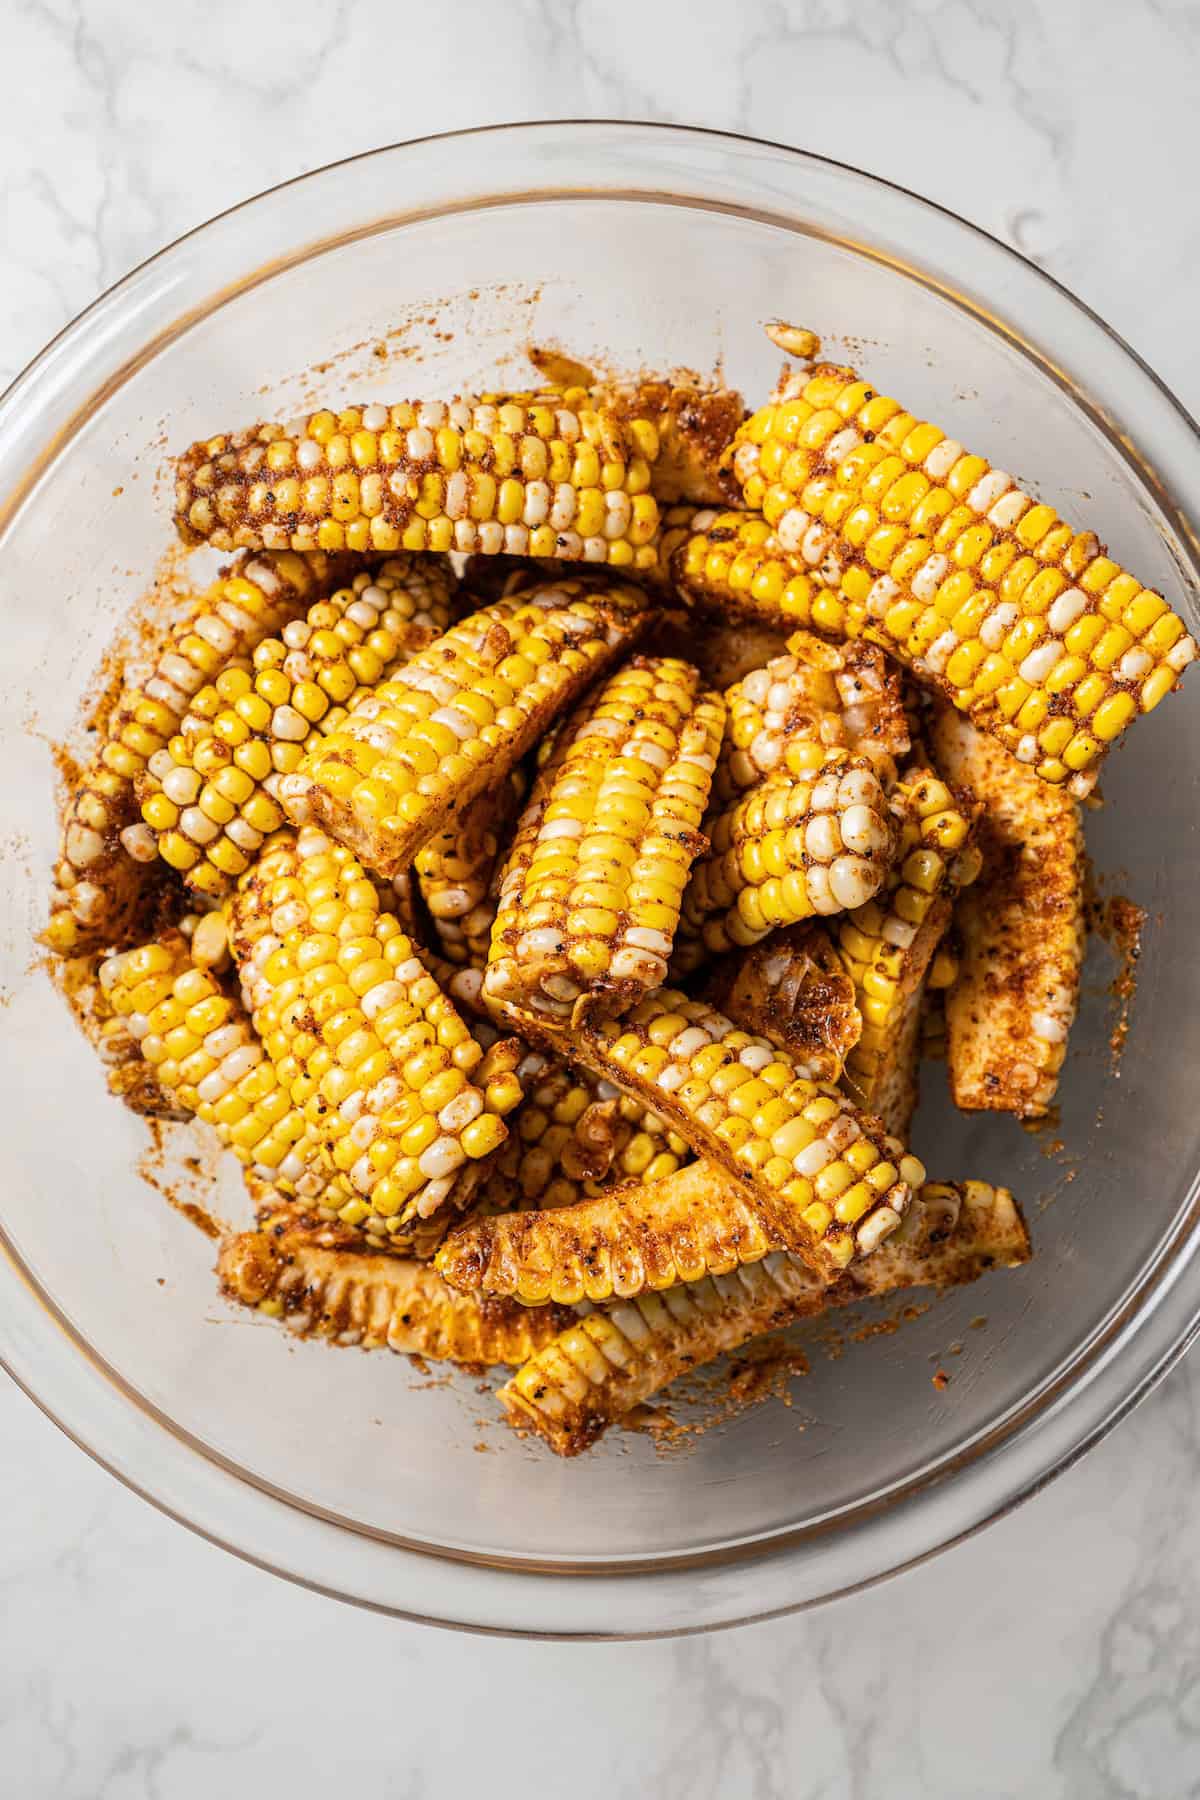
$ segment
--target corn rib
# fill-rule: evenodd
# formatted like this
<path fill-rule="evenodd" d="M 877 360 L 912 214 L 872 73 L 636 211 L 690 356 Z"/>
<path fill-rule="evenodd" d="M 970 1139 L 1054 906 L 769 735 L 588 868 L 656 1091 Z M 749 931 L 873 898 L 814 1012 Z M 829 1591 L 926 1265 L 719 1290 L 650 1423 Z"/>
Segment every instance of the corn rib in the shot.
<path fill-rule="evenodd" d="M 730 1017 L 741 1030 L 764 1038 L 791 1056 L 798 1075 L 819 1082 L 836 1082 L 862 1033 L 863 1023 L 852 982 L 824 927 L 811 923 L 778 930 L 765 942 L 741 954 L 720 959 L 703 985 L 703 998 Z"/>
<path fill-rule="evenodd" d="M 1029 1258 L 1028 1236 L 1010 1192 L 975 1182 L 925 1185 L 917 1195 L 903 1227 L 881 1251 L 825 1287 L 794 1258 L 780 1252 L 730 1274 L 606 1307 L 571 1323 L 501 1388 L 498 1397 L 517 1430 L 531 1430 L 559 1455 L 572 1456 L 591 1446 L 609 1426 L 652 1398 L 680 1374 L 741 1346 L 754 1337 L 832 1307 L 915 1286 L 947 1287 L 975 1279 L 992 1268 L 1014 1266 Z"/>

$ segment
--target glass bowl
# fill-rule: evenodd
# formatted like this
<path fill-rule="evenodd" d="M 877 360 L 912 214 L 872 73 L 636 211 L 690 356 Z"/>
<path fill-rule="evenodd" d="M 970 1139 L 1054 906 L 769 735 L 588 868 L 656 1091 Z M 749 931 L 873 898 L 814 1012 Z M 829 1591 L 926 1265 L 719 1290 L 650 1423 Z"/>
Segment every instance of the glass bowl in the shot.
<path fill-rule="evenodd" d="M 9 1094 L 0 1160 L 0 1354 L 18 1381 L 88 1451 L 166 1511 L 234 1551 L 314 1587 L 399 1614 L 489 1630 L 627 1636 L 703 1628 L 803 1606 L 907 1566 L 999 1514 L 1069 1463 L 1155 1382 L 1196 1331 L 1196 1176 L 1200 1158 L 1200 966 L 1189 937 L 1197 878 L 1200 706 L 1192 690 L 1141 723 L 1105 772 L 1106 807 L 1087 819 L 1096 867 L 1150 912 L 1128 1044 L 1113 1064 L 1112 958 L 1094 949 L 1054 1130 L 1031 1135 L 1009 1119 L 954 1116 L 933 1068 L 916 1139 L 933 1175 L 1007 1182 L 1025 1202 L 1037 1249 L 1032 1265 L 939 1300 L 893 1335 L 813 1353 L 789 1407 L 767 1402 L 663 1455 L 647 1437 L 614 1431 L 595 1453 L 567 1464 L 505 1433 L 473 1376 L 421 1376 L 399 1359 L 305 1345 L 217 1298 L 211 1244 L 147 1185 L 147 1128 L 106 1096 L 101 1072 L 34 953 L 55 847 L 52 743 L 71 734 L 105 648 L 170 540 L 164 452 L 229 424 L 293 413 L 315 399 L 435 394 L 529 380 L 524 345 L 549 341 L 623 365 L 716 367 L 753 397 L 766 393 L 780 361 L 760 327 L 776 315 L 813 325 L 879 385 L 1037 484 L 1197 622 L 1197 545 L 1178 508 L 1200 485 L 1196 428 L 1148 369 L 1085 307 L 1012 251 L 933 205 L 856 171 L 778 146 L 685 129 L 596 122 L 505 127 L 400 145 L 309 175 L 217 218 L 127 277 L 48 347 L 0 404 L 0 552 L 4 586 L 2 1053 Z M 239 1184 L 224 1171 L 214 1209 L 239 1217 Z M 195 1134 L 177 1128 L 163 1154 L 195 1154 Z M 953 1373 L 945 1392 L 930 1383 L 940 1361 Z"/>

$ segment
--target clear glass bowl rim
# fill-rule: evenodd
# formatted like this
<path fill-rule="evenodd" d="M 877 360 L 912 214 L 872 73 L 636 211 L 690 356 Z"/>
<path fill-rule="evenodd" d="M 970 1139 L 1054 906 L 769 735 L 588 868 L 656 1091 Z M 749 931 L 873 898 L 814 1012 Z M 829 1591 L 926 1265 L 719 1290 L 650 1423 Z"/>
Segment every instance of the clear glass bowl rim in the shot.
<path fill-rule="evenodd" d="M 540 1568 L 445 1556 L 435 1548 L 375 1537 L 306 1510 L 227 1463 L 131 1391 L 56 1309 L 0 1228 L 0 1366 L 70 1438 L 125 1485 L 189 1528 L 256 1565 L 324 1593 L 410 1620 L 506 1635 L 623 1639 L 675 1635 L 776 1616 L 852 1592 L 919 1563 L 1007 1513 L 1080 1458 L 1159 1382 L 1200 1333 L 1200 1308 L 1181 1279 L 1200 1241 L 1199 1173 L 1166 1241 L 1136 1287 L 1059 1376 L 944 1468 L 823 1533 L 818 1526 L 702 1559 Z M 1153 370 L 1085 302 L 1003 242 L 933 201 L 834 159 L 740 134 L 639 121 L 591 119 L 524 121 L 431 135 L 359 154 L 283 182 L 214 216 L 137 266 L 61 330 L 0 395 L 0 530 L 89 408 L 164 338 L 221 302 L 228 288 L 211 291 L 200 270 L 178 267 L 198 245 L 301 189 L 470 140 L 490 139 L 533 161 L 539 143 L 567 144 L 578 162 L 595 150 L 641 163 L 642 185 L 619 188 L 606 181 L 491 187 L 432 205 L 419 204 L 297 247 L 232 284 L 240 291 L 276 268 L 325 252 L 362 230 L 383 229 L 409 218 L 526 198 L 615 197 L 667 200 L 796 226 L 777 193 L 731 204 L 646 183 L 657 145 L 723 150 L 752 188 L 755 163 L 795 167 L 797 209 L 805 204 L 801 171 L 870 196 L 886 215 L 869 244 L 846 239 L 856 251 L 897 260 L 1014 341 L 1091 415 L 1169 517 L 1187 554 L 1192 591 L 1200 590 L 1200 543 L 1174 496 L 1200 489 L 1200 428 Z M 153 314 L 140 355 L 122 358 L 82 405 L 67 394 L 132 309 Z M 1136 449 L 1113 422 L 1124 415 L 1105 401 L 1109 378 L 1137 382 L 1141 429 Z M 904 226 L 918 219 L 940 233 L 941 262 L 909 260 Z M 1008 308 L 1001 318 L 988 305 L 989 284 L 955 261 L 983 257 L 991 274 L 1003 272 Z M 1075 333 L 1052 331 L 1053 353 L 1024 322 L 1039 304 Z"/>

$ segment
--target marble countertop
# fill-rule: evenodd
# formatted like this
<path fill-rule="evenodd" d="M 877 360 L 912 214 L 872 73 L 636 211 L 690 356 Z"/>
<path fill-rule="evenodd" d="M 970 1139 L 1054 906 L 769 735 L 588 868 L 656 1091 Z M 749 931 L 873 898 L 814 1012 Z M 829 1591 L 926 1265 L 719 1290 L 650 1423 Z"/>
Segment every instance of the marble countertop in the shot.
<path fill-rule="evenodd" d="M 116 1485 L 0 1379 L 0 1789 L 26 1800 L 189 1800 L 213 1794 L 370 1792 L 391 1797 L 548 1791 L 689 1799 L 887 1800 L 1170 1800 L 1200 1792 L 1200 1363 L 1193 1358 L 1087 1460 L 1002 1524 L 899 1581 L 809 1615 L 696 1640 L 616 1647 L 503 1643 L 398 1624 L 292 1588 L 201 1542 Z M 284 11 L 229 1 L 16 0 L 0 13 L 0 49 L 11 78 L 0 118 L 0 383 L 99 291 L 160 245 L 249 193 L 341 155 L 434 130 L 533 116 L 639 116 L 733 128 L 831 153 L 938 199 L 1018 246 L 1078 292 L 1133 344 L 1194 412 L 1200 410 L 1200 216 L 1192 183 L 1200 70 L 1200 10 L 1192 0 L 828 0 L 745 0 L 739 9 L 706 0 L 454 0 L 435 10 L 371 0 L 296 0 Z M 519 1760 L 504 1767 L 520 1719 Z"/>

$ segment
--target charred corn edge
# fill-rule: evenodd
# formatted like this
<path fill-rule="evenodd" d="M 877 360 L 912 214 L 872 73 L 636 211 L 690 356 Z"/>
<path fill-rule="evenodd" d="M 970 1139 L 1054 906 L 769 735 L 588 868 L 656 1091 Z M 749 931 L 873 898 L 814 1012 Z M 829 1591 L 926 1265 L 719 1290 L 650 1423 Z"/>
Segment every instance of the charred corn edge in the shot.
<path fill-rule="evenodd" d="M 703 690 L 694 665 L 676 658 L 639 656 L 626 663 L 566 721 L 520 822 L 499 882 L 499 898 L 484 983 L 485 997 L 566 1022 L 581 1002 L 604 1011 L 621 1011 L 663 982 L 672 950 L 683 892 L 696 851 L 724 723 L 724 703 L 716 692 Z"/>
<path fill-rule="evenodd" d="M 1005 754 L 948 710 L 934 720 L 934 743 L 945 767 L 981 807 L 981 835 L 1001 860 L 959 904 L 964 943 L 957 978 L 945 1004 L 946 1049 L 953 1099 L 963 1110 L 999 1110 L 1027 1117 L 1043 1116 L 1053 1103 L 1077 1009 L 1080 974 L 1086 946 L 1084 916 L 1085 847 L 1079 807 L 1064 795 L 1038 787 L 1030 771 L 1005 759 Z M 1024 961 L 1023 944 L 1031 933 L 1039 991 L 1034 1003 L 1027 970 L 1015 990 L 1007 978 L 1007 960 Z M 1044 887 L 1057 883 L 1061 909 L 1051 922 L 1029 916 Z M 1003 854 L 1020 844 L 1021 856 L 1016 866 Z"/>
<path fill-rule="evenodd" d="M 732 1019 L 737 1028 L 762 1037 L 794 1058 L 799 1073 L 814 1081 L 839 1081 L 847 1058 L 864 1029 L 852 979 L 825 928 L 813 922 L 775 933 L 764 943 L 718 963 L 703 988 L 703 998 Z"/>
<path fill-rule="evenodd" d="M 525 1361 L 551 1340 L 570 1315 L 560 1308 L 528 1309 L 514 1303 L 462 1294 L 449 1287 L 426 1262 L 408 1261 L 392 1256 L 321 1247 L 302 1235 L 285 1229 L 280 1235 L 255 1230 L 224 1239 L 219 1251 L 218 1272 L 223 1292 L 231 1299 L 282 1321 L 298 1336 L 321 1336 L 335 1342 L 474 1365 L 515 1365 Z"/>
<path fill-rule="evenodd" d="M 259 547 L 391 553 L 399 550 L 521 555 L 631 567 L 654 566 L 659 513 L 650 489 L 650 466 L 660 447 L 650 420 L 619 420 L 608 410 L 562 405 L 562 397 L 514 396 L 506 400 L 401 403 L 319 411 L 293 430 L 269 425 L 196 444 L 176 461 L 176 524 L 185 542 L 208 541 L 221 548 Z"/>
<path fill-rule="evenodd" d="M 857 1103 L 866 1107 L 881 1121 L 887 1131 L 904 1142 L 908 1140 L 914 1115 L 919 1102 L 923 1003 L 923 985 L 919 982 L 910 992 L 894 1021 L 891 1036 L 882 1046 L 869 1080 L 861 1088 L 849 1069 L 843 1079 L 843 1088 Z"/>
<path fill-rule="evenodd" d="M 748 505 L 760 508 L 784 551 L 814 569 L 868 628 L 1045 779 L 1084 794 L 1094 782 L 1100 757 L 1137 714 L 1158 705 L 1196 654 L 1196 643 L 1163 598 L 1104 555 L 1094 533 L 1077 533 L 1053 510 L 1020 491 L 1013 478 L 876 392 L 852 370 L 825 365 L 798 379 L 795 389 L 756 413 L 741 430 L 728 459 Z"/>
<path fill-rule="evenodd" d="M 680 937 L 701 938 L 708 950 L 719 953 L 756 944 L 778 927 L 864 905 L 881 887 L 894 853 L 895 836 L 878 776 L 869 759 L 839 745 L 827 747 L 811 739 L 804 744 L 804 772 L 774 774 L 707 818 L 703 828 L 712 848 L 696 866 L 684 899 Z"/>
<path fill-rule="evenodd" d="M 833 1088 L 797 1077 L 793 1060 L 766 1040 L 737 1030 L 724 1014 L 673 989 L 662 989 L 622 1021 L 585 1021 L 573 1033 L 567 1053 L 602 1079 L 609 1080 L 658 1112 L 703 1157 L 709 1157 L 743 1185 L 775 1240 L 804 1257 L 830 1280 L 857 1255 L 869 1255 L 901 1221 L 914 1185 L 924 1178 L 922 1164 Z"/>
<path fill-rule="evenodd" d="M 311 744 L 298 770 L 280 781 L 280 799 L 294 824 L 319 823 L 381 876 L 392 877 L 407 866 L 415 852 L 488 784 L 498 782 L 544 734 L 554 719 L 644 631 L 649 621 L 642 591 L 616 583 L 595 587 L 569 581 L 544 585 L 495 604 L 461 621 L 361 704 L 340 729 Z"/>
<path fill-rule="evenodd" d="M 232 941 L 261 1041 L 314 1134 L 355 1193 L 340 1216 L 367 1231 L 398 1232 L 414 1217 L 428 1218 L 445 1202 L 465 1203 L 485 1163 L 508 1136 L 502 1118 L 521 1098 L 513 1070 L 521 1052 L 514 1043 L 483 1052 L 452 1004 L 425 968 L 395 915 L 381 911 L 378 891 L 351 853 L 314 828 L 277 833 L 241 884 L 231 907 Z"/>
<path fill-rule="evenodd" d="M 572 1323 L 500 1388 L 498 1396 L 513 1426 L 534 1431 L 557 1455 L 572 1456 L 591 1446 L 611 1424 L 664 1389 L 677 1375 L 737 1348 L 755 1336 L 831 1307 L 853 1303 L 868 1295 L 923 1285 L 947 1287 L 974 1279 L 991 1268 L 1016 1265 L 1029 1257 L 1028 1235 L 1010 1192 L 970 1181 L 959 1185 L 928 1182 L 917 1196 L 902 1237 L 830 1286 L 823 1286 L 793 1257 L 777 1252 L 758 1263 L 690 1285 L 607 1306 Z"/>
<path fill-rule="evenodd" d="M 257 644 L 307 604 L 320 586 L 336 578 L 339 569 L 323 556 L 308 559 L 291 555 L 241 558 L 189 607 L 187 618 L 167 634 L 144 681 L 123 688 L 98 747 L 64 813 L 61 856 L 55 871 L 57 887 L 43 941 L 56 953 L 67 956 L 122 946 L 136 926 L 145 883 L 137 865 L 153 858 L 154 850 L 138 827 L 134 783 L 151 755 L 165 744 L 194 693 L 226 657 L 249 655 Z"/>
<path fill-rule="evenodd" d="M 528 1306 L 630 1298 L 646 1289 L 661 1290 L 757 1261 L 776 1247 L 754 1207 L 726 1173 L 702 1161 L 652 1183 L 631 1182 L 565 1208 L 471 1221 L 457 1228 L 438 1253 L 435 1266 L 454 1287 L 512 1298 Z"/>
<path fill-rule="evenodd" d="M 227 894 L 268 836 L 285 821 L 277 797 L 279 779 L 298 765 L 309 737 L 336 729 L 361 697 L 391 677 L 404 659 L 428 645 L 451 625 L 455 579 L 446 558 L 392 558 L 374 574 L 360 569 L 350 583 L 312 601 L 303 614 L 253 646 L 249 669 L 241 653 L 225 661 L 190 699 L 167 743 L 151 754 L 137 785 L 147 843 L 197 891 L 214 898 Z"/>

